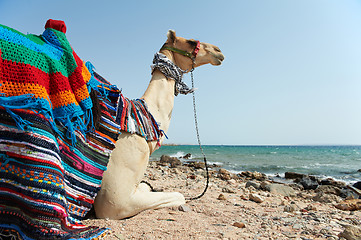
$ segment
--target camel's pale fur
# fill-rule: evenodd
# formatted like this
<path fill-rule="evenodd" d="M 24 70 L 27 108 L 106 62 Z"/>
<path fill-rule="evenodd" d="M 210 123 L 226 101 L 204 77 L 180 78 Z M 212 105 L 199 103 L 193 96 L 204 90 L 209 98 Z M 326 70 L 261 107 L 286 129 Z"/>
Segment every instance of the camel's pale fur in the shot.
<path fill-rule="evenodd" d="M 146 209 L 155 209 L 165 207 L 177 206 L 185 203 L 184 196 L 177 192 L 151 192 L 149 186 L 143 183 L 140 183 L 147 167 L 150 155 L 157 149 L 157 141 L 148 142 L 143 138 L 137 135 L 123 132 L 122 133 L 116 143 L 116 147 L 112 154 L 108 165 L 108 169 L 104 174 L 101 189 L 96 197 L 94 205 L 97 218 L 121 219 L 133 216 Z M 146 102 L 150 111 L 158 123 L 160 123 L 160 128 L 166 132 L 169 127 L 174 101 L 174 89 L 175 81 L 171 79 L 167 79 L 161 72 L 155 70 L 149 85 L 146 91 L 142 97 Z M 194 68 L 205 64 L 220 65 L 224 58 L 218 47 L 207 43 L 201 43 L 200 49 L 194 63 Z M 185 51 L 192 52 L 195 47 L 188 40 L 177 36 L 174 31 L 170 30 L 167 35 L 168 38 L 166 44 Z M 192 60 L 182 55 L 166 50 L 160 51 L 183 70 L 191 70 L 192 66 Z"/>

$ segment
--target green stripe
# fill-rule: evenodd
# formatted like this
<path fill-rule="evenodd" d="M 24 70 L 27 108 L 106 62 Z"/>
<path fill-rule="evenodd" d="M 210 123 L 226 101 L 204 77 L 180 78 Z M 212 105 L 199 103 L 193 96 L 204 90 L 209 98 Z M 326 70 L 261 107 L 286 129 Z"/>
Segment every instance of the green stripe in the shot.
<path fill-rule="evenodd" d="M 56 61 L 52 59 L 48 58 L 42 54 L 31 50 L 21 45 L 17 45 L 16 48 L 17 51 L 8 51 L 4 50 L 12 47 L 14 45 L 0 40 L 0 45 L 2 50 L 1 55 L 2 59 L 4 59 L 20 63 L 28 64 L 37 68 L 48 74 L 59 72 L 66 77 L 68 77 L 73 73 L 77 66 L 76 62 L 72 54 L 66 51 L 64 53 L 60 61 Z"/>
<path fill-rule="evenodd" d="M 1 39 L 0 38 L 1 58 L 3 59 L 20 63 L 28 64 L 48 74 L 59 72 L 66 77 L 69 77 L 73 73 L 77 66 L 76 62 L 72 53 L 71 48 L 63 33 L 56 30 L 51 29 L 58 38 L 58 39 L 61 44 L 63 52 L 61 59 L 58 61 L 52 59 L 45 54 L 34 51 L 22 45 L 10 43 Z M 3 27 L 14 32 L 22 35 L 26 37 L 38 45 L 44 45 L 44 42 L 40 36 L 32 35 L 25 35 L 13 29 L 7 27 Z"/>

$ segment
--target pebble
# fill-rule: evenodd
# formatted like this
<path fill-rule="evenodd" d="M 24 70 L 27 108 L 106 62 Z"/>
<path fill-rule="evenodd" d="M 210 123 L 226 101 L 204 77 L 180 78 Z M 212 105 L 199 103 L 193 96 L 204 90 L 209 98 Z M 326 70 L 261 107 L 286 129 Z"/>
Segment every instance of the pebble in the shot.
<path fill-rule="evenodd" d="M 120 240 L 125 240 L 125 237 L 120 233 L 116 234 L 115 233 L 115 237 Z"/>
<path fill-rule="evenodd" d="M 226 200 L 226 197 L 222 194 L 220 194 L 217 199 L 220 200 Z"/>
<path fill-rule="evenodd" d="M 179 211 L 186 212 L 191 212 L 192 211 L 190 207 L 186 205 L 183 204 L 178 207 Z"/>
<path fill-rule="evenodd" d="M 301 229 L 302 227 L 302 225 L 300 224 L 294 224 L 293 227 L 293 229 Z"/>
<path fill-rule="evenodd" d="M 237 193 L 232 189 L 227 187 L 223 187 L 225 188 L 222 188 L 222 192 L 227 193 Z"/>
<path fill-rule="evenodd" d="M 317 211 L 316 205 L 315 207 L 313 204 L 309 204 L 305 209 L 305 210 L 310 211 Z"/>
<path fill-rule="evenodd" d="M 229 184 L 233 185 L 237 183 L 235 179 L 231 179 L 227 181 Z"/>
<path fill-rule="evenodd" d="M 284 206 L 284 212 L 291 212 L 289 213 L 295 212 L 298 208 L 296 204 L 291 204 Z"/>
<path fill-rule="evenodd" d="M 261 188 L 261 184 L 257 182 L 253 181 L 248 181 L 245 186 L 247 188 L 251 187 L 251 186 L 255 188 L 256 189 L 260 189 Z"/>
<path fill-rule="evenodd" d="M 264 200 L 265 199 L 257 194 L 252 193 L 250 194 L 249 195 L 249 199 L 257 203 L 262 203 Z"/>
<path fill-rule="evenodd" d="M 234 225 L 233 226 L 240 228 L 245 228 L 245 224 L 241 222 L 236 222 L 232 224 Z"/>

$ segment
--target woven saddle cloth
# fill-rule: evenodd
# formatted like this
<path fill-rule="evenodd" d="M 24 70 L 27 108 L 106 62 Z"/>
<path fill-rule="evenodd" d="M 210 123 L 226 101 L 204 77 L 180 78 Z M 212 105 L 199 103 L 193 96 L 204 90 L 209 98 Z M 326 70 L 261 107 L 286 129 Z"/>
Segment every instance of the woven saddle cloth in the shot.
<path fill-rule="evenodd" d="M 66 27 L 63 21 L 49 20 L 42 35 L 26 35 L 0 24 L 0 239 L 5 236 L 17 239 L 100 239 L 107 233 L 107 229 L 82 225 L 81 220 L 91 208 L 101 184 L 103 173 L 106 169 L 111 151 L 119 134 L 119 126 L 116 122 L 116 109 L 120 93 L 118 89 L 94 72 L 91 64 L 85 64 L 72 49 L 65 35 Z M 100 101 L 101 116 L 97 129 L 94 128 L 92 120 L 92 101 L 89 95 L 91 88 L 95 91 Z"/>

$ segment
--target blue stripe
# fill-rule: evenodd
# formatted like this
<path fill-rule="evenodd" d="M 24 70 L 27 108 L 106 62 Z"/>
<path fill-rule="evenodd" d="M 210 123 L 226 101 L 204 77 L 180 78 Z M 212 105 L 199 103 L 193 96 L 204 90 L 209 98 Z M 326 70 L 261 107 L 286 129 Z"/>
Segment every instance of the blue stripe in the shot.
<path fill-rule="evenodd" d="M 50 166 L 45 166 L 40 163 L 38 165 L 32 164 L 26 164 L 26 165 L 34 167 L 39 167 L 40 164 L 41 166 L 41 168 L 46 169 L 50 169 L 58 172 L 58 174 L 62 176 L 63 174 L 58 168 L 48 167 Z M 0 157 L 4 159 L 6 162 L 7 160 L 21 164 L 25 164 L 22 162 L 21 162 L 9 157 L 5 154 L 0 154 Z M 5 172 L 5 169 L 4 171 L 0 171 L 1 172 Z M 27 170 L 26 172 L 28 172 Z"/>
<path fill-rule="evenodd" d="M 0 39 L 14 44 L 21 45 L 29 49 L 38 53 L 42 53 L 55 60 L 59 61 L 63 55 L 63 53 L 62 49 L 54 48 L 54 46 L 52 45 L 47 44 L 41 45 L 34 42 L 25 36 L 2 27 L 0 26 Z"/>

